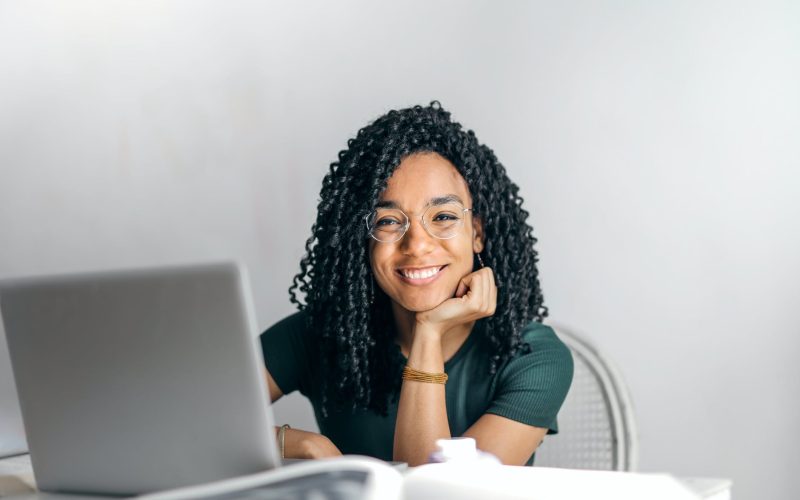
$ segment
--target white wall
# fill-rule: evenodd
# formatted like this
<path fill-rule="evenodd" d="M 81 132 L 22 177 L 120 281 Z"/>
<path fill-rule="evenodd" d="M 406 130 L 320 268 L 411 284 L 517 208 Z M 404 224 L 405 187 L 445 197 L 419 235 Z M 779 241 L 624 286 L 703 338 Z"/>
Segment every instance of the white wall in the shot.
<path fill-rule="evenodd" d="M 543 285 L 552 318 L 583 332 L 614 358 L 631 386 L 641 429 L 641 469 L 686 475 L 733 477 L 736 498 L 788 498 L 797 487 L 800 404 L 800 321 L 797 314 L 800 295 L 800 173 L 800 9 L 796 2 L 427 2 L 379 3 L 150 2 L 90 1 L 47 3 L 0 0 L 0 277 L 238 257 L 250 266 L 260 322 L 265 327 L 291 311 L 286 292 L 313 220 L 322 175 L 355 130 L 388 109 L 438 99 L 494 150 L 523 191 L 540 244 Z M 277 404 L 278 419 L 313 428 L 307 405 L 296 397 Z"/>

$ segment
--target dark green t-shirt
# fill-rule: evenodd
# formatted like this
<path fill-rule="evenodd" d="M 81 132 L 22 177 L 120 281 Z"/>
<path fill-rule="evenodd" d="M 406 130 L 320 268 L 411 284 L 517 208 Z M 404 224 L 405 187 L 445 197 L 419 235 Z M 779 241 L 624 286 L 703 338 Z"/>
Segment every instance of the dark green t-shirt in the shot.
<path fill-rule="evenodd" d="M 452 436 L 460 436 L 485 413 L 495 414 L 536 427 L 548 428 L 548 434 L 557 433 L 556 416 L 565 398 L 573 377 L 573 363 L 571 353 L 548 326 L 533 322 L 524 329 L 521 338 L 531 346 L 531 353 L 517 355 L 500 367 L 494 375 L 489 374 L 489 345 L 483 334 L 484 321 L 478 321 L 467 339 L 454 356 L 445 363 L 448 381 L 445 387 L 448 420 Z M 388 417 L 383 417 L 369 410 L 347 411 L 329 410 L 326 418 L 322 415 L 317 353 L 315 346 L 315 333 L 307 330 L 305 313 L 298 312 L 282 320 L 265 331 L 260 338 L 265 361 L 268 370 L 284 395 L 298 390 L 310 400 L 321 432 L 337 446 L 342 453 L 366 455 L 392 461 L 397 404 L 390 403 Z"/>

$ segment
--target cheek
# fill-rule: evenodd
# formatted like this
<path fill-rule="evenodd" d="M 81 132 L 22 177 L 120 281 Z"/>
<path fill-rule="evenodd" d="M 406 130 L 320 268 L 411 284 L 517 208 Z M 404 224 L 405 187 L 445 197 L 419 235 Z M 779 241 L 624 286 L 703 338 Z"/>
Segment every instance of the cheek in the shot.
<path fill-rule="evenodd" d="M 378 285 L 383 289 L 385 289 L 387 281 L 390 276 L 391 267 L 388 262 L 391 252 L 386 252 L 384 248 L 378 248 L 374 245 L 370 245 L 369 255 L 371 270 L 374 277 Z"/>
<path fill-rule="evenodd" d="M 458 242 L 453 242 L 453 245 L 449 249 L 450 253 L 453 257 L 452 267 L 459 272 L 462 278 L 473 271 L 474 254 L 472 250 L 472 241 L 463 240 Z"/>

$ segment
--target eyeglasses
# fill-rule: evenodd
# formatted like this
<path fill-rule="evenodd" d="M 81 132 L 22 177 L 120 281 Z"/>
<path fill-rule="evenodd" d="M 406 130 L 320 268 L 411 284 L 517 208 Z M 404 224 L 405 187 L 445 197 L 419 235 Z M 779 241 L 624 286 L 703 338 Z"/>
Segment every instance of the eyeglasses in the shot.
<path fill-rule="evenodd" d="M 421 224 L 430 235 L 438 239 L 450 239 L 456 236 L 459 228 L 463 225 L 466 212 L 473 211 L 455 202 L 433 205 L 427 208 L 420 217 Z M 410 219 L 402 210 L 394 208 L 379 208 L 366 215 L 365 220 L 369 236 L 380 242 L 391 243 L 398 241 L 404 236 L 410 226 Z"/>

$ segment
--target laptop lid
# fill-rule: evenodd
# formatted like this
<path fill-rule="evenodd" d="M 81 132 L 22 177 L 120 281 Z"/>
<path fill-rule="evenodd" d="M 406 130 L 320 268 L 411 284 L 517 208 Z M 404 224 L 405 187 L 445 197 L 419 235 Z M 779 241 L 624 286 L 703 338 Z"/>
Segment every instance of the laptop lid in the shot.
<path fill-rule="evenodd" d="M 6 342 L 5 330 L 0 320 L 0 458 L 20 454 L 27 452 L 27 446 L 20 409 Z"/>
<path fill-rule="evenodd" d="M 256 327 L 244 269 L 234 263 L 215 264 L 0 281 L 0 304 L 37 486 L 47 491 L 117 494 L 137 494 L 250 474 L 279 465 L 260 350 L 256 348 Z"/>

